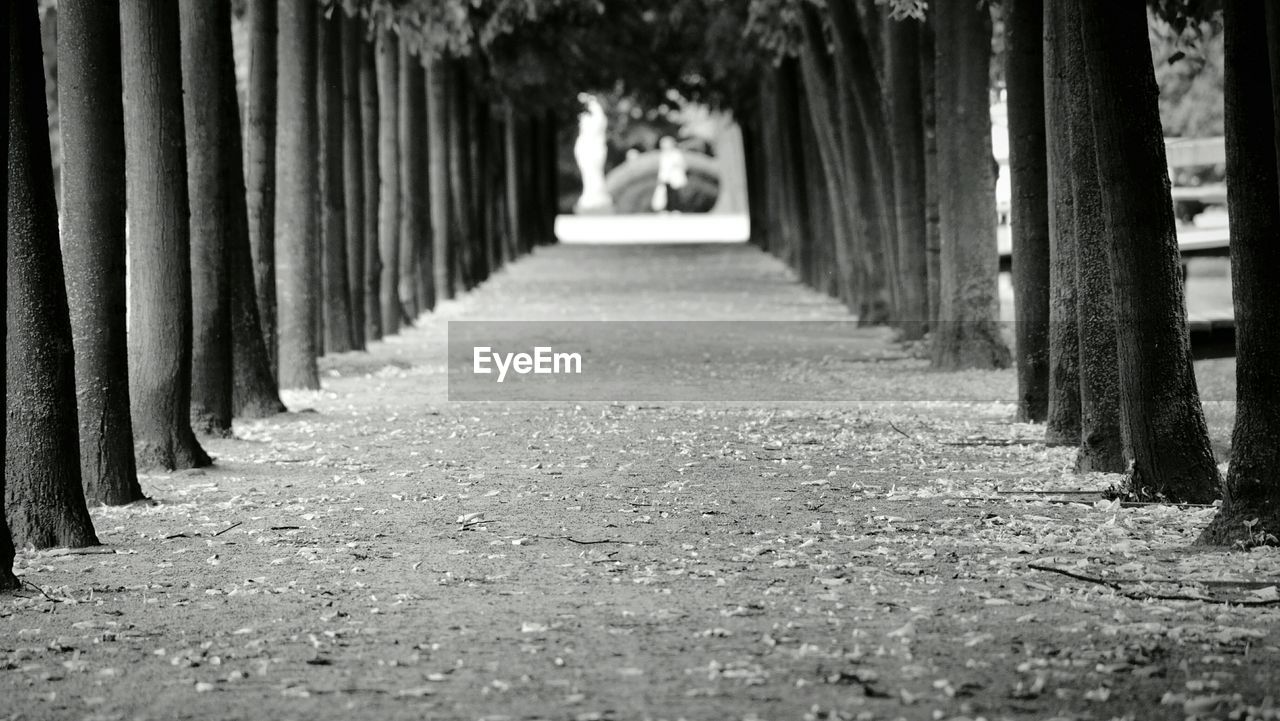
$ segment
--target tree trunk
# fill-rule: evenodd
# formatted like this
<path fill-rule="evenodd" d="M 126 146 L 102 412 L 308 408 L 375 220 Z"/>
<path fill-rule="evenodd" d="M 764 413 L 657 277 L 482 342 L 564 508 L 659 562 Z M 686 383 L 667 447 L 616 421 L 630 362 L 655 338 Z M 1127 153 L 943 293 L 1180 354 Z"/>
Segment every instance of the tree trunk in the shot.
<path fill-rule="evenodd" d="M 449 89 L 451 93 L 447 106 L 450 112 L 449 127 L 450 148 L 448 153 L 450 172 L 451 207 L 454 218 L 455 236 L 458 240 L 455 264 L 458 269 L 457 278 L 464 290 L 471 290 L 477 282 L 474 275 L 475 239 L 473 224 L 470 143 L 470 128 L 467 121 L 468 95 L 467 78 L 460 62 L 455 60 L 449 74 Z"/>
<path fill-rule="evenodd" d="M 380 202 L 380 140 L 379 93 L 376 66 L 376 52 L 374 42 L 367 28 L 361 30 L 359 80 L 362 134 L 361 142 L 364 194 L 364 272 L 362 278 L 366 342 L 382 339 L 380 295 L 381 264 L 379 242 Z"/>
<path fill-rule="evenodd" d="M 1008 367 L 1011 357 L 998 326 L 996 219 L 988 87 L 990 79 L 991 23 L 987 8 L 964 3 L 940 3 L 936 9 L 936 70 L 938 158 L 939 196 L 941 243 L 940 322 L 934 338 L 933 364 L 943 370 Z"/>
<path fill-rule="evenodd" d="M 1096 151 L 1103 194 L 1103 215 L 1110 240 L 1108 244 L 1116 304 L 1123 401 L 1135 458 L 1131 491 L 1140 498 L 1160 498 L 1177 502 L 1207 502 L 1219 496 L 1219 477 L 1213 457 L 1192 366 L 1176 231 L 1158 103 L 1158 93 L 1146 38 L 1147 16 L 1141 3 L 1081 3 L 1080 11 Z"/>
<path fill-rule="evenodd" d="M 59 64 L 63 70 L 59 81 L 63 167 L 71 169 L 63 177 L 62 233 L 68 297 L 74 341 L 80 446 L 81 478 L 86 500 L 92 504 L 122 505 L 145 498 L 137 480 L 129 405 L 126 329 L 125 228 L 125 153 L 120 68 L 119 2 L 63 0 L 58 45 Z"/>
<path fill-rule="evenodd" d="M 376 31 L 378 96 L 379 100 L 379 149 L 380 205 L 379 209 L 380 301 L 381 332 L 384 336 L 398 334 L 401 314 L 398 299 L 398 274 L 400 221 L 399 116 L 399 53 L 397 40 L 391 28 L 380 24 Z"/>
<path fill-rule="evenodd" d="M 0 591 L 18 589 L 21 584 L 11 570 L 15 554 L 6 518 L 5 505 L 4 454 L 0 452 Z M 17 40 L 16 30 L 19 26 L 18 2 L 9 2 L 6 8 L 6 21 L 8 50 L 0 61 L 0 69 L 5 77 L 10 79 L 10 68 L 21 63 L 12 61 L 20 46 Z M 0 254 L 4 267 L 0 269 L 0 296 L 7 297 L 7 254 Z M 7 198 L 11 198 L 10 191 L 19 180 L 11 184 L 10 176 L 13 166 L 7 161 L 3 181 Z M 9 112 L 11 119 L 19 105 L 12 93 L 17 86 L 13 80 L 9 79 Z M 0 414 L 0 436 L 7 434 L 7 414 Z M 6 136 L 9 146 L 15 136 L 14 128 L 10 125 Z M 27 2 L 27 7 L 21 12 L 34 14 L 36 4 Z M 5 222 L 7 228 L 11 217 L 6 201 Z M 22 191 L 25 196 L 35 196 L 33 187 Z M 25 14 L 22 18 L 24 25 L 32 21 Z M 28 123 L 28 128 L 32 127 L 29 121 L 22 121 Z M 7 376 L 7 369 L 3 373 Z"/>
<path fill-rule="evenodd" d="M 1008 93 L 1009 163 L 1012 185 L 1011 220 L 1015 322 L 1015 363 L 1017 371 L 1017 419 L 1024 422 L 1044 422 L 1048 417 L 1049 391 L 1049 329 L 1050 265 L 1048 180 L 1045 114 L 1044 0 L 1009 0 L 1005 6 L 1006 55 L 1005 72 Z"/>
<path fill-rule="evenodd" d="M 276 376 L 272 373 L 259 317 L 254 285 L 254 271 L 247 220 L 243 185 L 237 191 L 233 195 L 233 213 L 236 223 L 229 255 L 231 280 L 232 352 L 232 369 L 233 373 L 232 406 L 233 416 L 244 418 L 261 418 L 287 411 L 279 397 Z M 235 172 L 242 179 L 243 171 L 237 166 Z M 237 140 L 235 157 L 239 156 Z"/>
<path fill-rule="evenodd" d="M 231 37 L 231 10 L 228 1 L 180 0 L 182 62 L 189 198 L 193 324 L 190 422 L 197 433 L 222 437 L 230 434 L 232 411 L 232 360 L 229 259 L 230 235 L 235 232 L 232 209 L 231 152 L 238 114 Z"/>
<path fill-rule="evenodd" d="M 275 214 L 277 91 L 277 8 L 279 0 L 247 0 L 250 51 L 248 96 L 244 137 L 246 164 L 245 174 L 249 237 L 252 256 L 254 285 L 262 334 L 272 378 L 278 373 L 278 342 L 275 261 Z"/>
<path fill-rule="evenodd" d="M 885 99 L 876 66 L 883 53 L 868 43 L 868 36 L 879 38 L 878 12 L 873 9 L 861 17 L 852 2 L 828 2 L 834 42 L 836 67 L 845 118 L 845 154 L 852 162 L 850 166 L 855 190 L 862 194 L 863 221 L 866 227 L 865 275 L 885 304 L 884 310 L 874 309 L 872 322 L 892 322 L 901 318 L 900 302 L 902 293 L 898 268 L 894 187 L 895 174 L 890 136 L 885 115 Z"/>
<path fill-rule="evenodd" d="M 135 437 L 135 457 L 139 469 L 180 469 L 208 465 L 211 461 L 195 438 L 190 422 L 192 311 L 189 210 L 181 74 L 179 7 L 167 0 L 124 0 L 121 5 L 122 64 L 125 123 L 130 300 L 129 355 L 131 414 Z"/>
<path fill-rule="evenodd" d="M 259 308 L 259 295 L 255 286 L 256 273 L 248 214 L 243 145 L 234 79 L 232 74 L 229 86 L 230 102 L 226 117 L 230 128 L 227 138 L 229 145 L 220 149 L 229 156 L 224 172 L 228 173 L 229 197 L 228 213 L 231 219 L 228 254 L 231 330 L 231 370 L 232 376 L 231 409 L 234 417 L 261 418 L 287 411 L 281 401 L 265 338 Z M 268 230 L 267 241 L 274 237 L 274 230 Z M 274 261 L 270 276 L 274 285 Z M 270 155 L 274 169 L 274 148 Z M 274 288 L 270 296 L 274 304 Z M 231 72 L 235 73 L 233 58 Z"/>
<path fill-rule="evenodd" d="M 361 108 L 360 68 L 365 30 L 364 24 L 358 16 L 349 16 L 335 12 L 335 20 L 341 24 L 342 60 L 344 203 L 346 215 L 347 264 L 348 272 L 348 305 L 350 316 L 350 341 L 352 350 L 364 350 L 366 346 L 365 265 L 365 178 L 363 145 L 364 129 Z"/>
<path fill-rule="evenodd" d="M 935 31 L 936 22 L 931 12 L 921 28 L 920 43 L 922 114 L 925 169 L 926 267 L 929 310 L 929 327 L 932 334 L 937 335 L 941 310 L 941 237 L 939 209 L 938 146 L 937 141 Z"/>
<path fill-rule="evenodd" d="M 1044 15 L 1044 66 L 1049 220 L 1050 268 L 1049 346 L 1049 382 L 1045 442 L 1049 445 L 1078 445 L 1082 437 L 1080 387 L 1078 314 L 1075 227 L 1070 163 L 1071 143 L 1067 118 L 1076 99 L 1070 96 L 1068 86 L 1069 41 L 1073 36 L 1068 24 L 1077 14 L 1074 9 L 1068 12 L 1067 4 L 1054 2 L 1046 7 Z"/>
<path fill-rule="evenodd" d="M 487 212 L 491 185 L 486 174 L 488 165 L 487 136 L 489 122 L 487 113 L 473 91 L 468 94 L 466 106 L 466 124 L 469 129 L 468 147 L 471 224 L 471 237 L 474 243 L 473 272 L 474 284 L 478 285 L 486 281 L 493 268 L 492 258 L 491 230 L 488 225 Z"/>
<path fill-rule="evenodd" d="M 1237 401 L 1231 460 L 1225 484 L 1223 506 L 1197 542 L 1216 545 L 1280 545 L 1280 391 L 1280 327 L 1280 296 L 1273 277 L 1280 264 L 1280 153 L 1280 130 L 1275 119 L 1280 110 L 1280 9 L 1265 0 L 1225 0 L 1224 5 L 1225 98 L 1229 218 L 1231 231 L 1232 290 L 1236 325 Z"/>
<path fill-rule="evenodd" d="M 921 92 L 920 43 L 921 24 L 911 19 L 888 22 L 886 42 L 886 67 L 889 113 L 889 142 L 892 155 L 897 253 L 900 291 L 899 323 L 903 340 L 912 341 L 922 338 L 928 326 L 928 278 L 926 252 L 926 202 L 923 113 Z"/>
<path fill-rule="evenodd" d="M 1066 174 L 1059 177 L 1070 196 L 1069 232 L 1075 252 L 1075 287 L 1078 339 L 1080 431 L 1076 470 L 1083 472 L 1124 473 L 1128 466 L 1119 398 L 1121 393 L 1117 352 L 1116 321 L 1105 225 L 1102 220 L 1102 195 L 1094 146 L 1082 41 L 1078 28 L 1078 11 L 1070 3 L 1053 12 L 1059 22 L 1056 41 L 1065 73 L 1062 104 L 1055 113 L 1055 123 L 1066 126 Z"/>
<path fill-rule="evenodd" d="M 437 299 L 451 299 L 455 297 L 452 271 L 452 242 L 450 214 L 448 116 L 447 68 L 443 60 L 433 57 L 428 63 L 426 76 L 427 92 L 428 176 L 434 283 Z"/>
<path fill-rule="evenodd" d="M 352 350 L 352 342 L 348 257 L 345 154 L 344 141 L 344 113 L 341 10 L 336 8 L 330 17 L 320 19 L 317 48 L 318 127 L 320 146 L 320 174 L 322 250 L 321 254 L 323 327 L 324 348 L 326 353 L 340 353 Z"/>
<path fill-rule="evenodd" d="M 818 41 L 817 48 L 806 33 L 806 46 L 801 51 L 800 63 L 807 109 L 807 120 L 811 123 L 821 162 L 821 177 L 825 179 L 822 190 L 828 195 L 828 204 L 832 211 L 834 266 L 826 270 L 834 274 L 838 295 L 843 302 L 859 314 L 859 320 L 863 322 L 870 307 L 859 294 L 867 291 L 864 284 L 854 284 L 854 255 L 862 256 L 865 249 L 857 246 L 853 241 L 859 213 L 851 210 L 852 206 L 860 205 L 856 190 L 845 174 L 853 171 L 844 164 L 845 156 L 835 121 L 839 115 L 830 92 L 834 83 L 830 68 L 822 69 L 826 48 Z M 808 192 L 818 192 L 818 188 L 808 188 Z M 801 208 L 799 212 L 808 213 L 809 208 Z"/>
<path fill-rule="evenodd" d="M 424 221 L 422 204 L 424 199 L 424 134 L 426 124 L 424 71 L 417 57 L 409 54 L 403 43 L 400 55 L 399 98 L 400 113 L 398 126 L 400 150 L 399 161 L 400 183 L 400 221 L 397 294 L 402 323 L 409 325 L 419 312 L 415 284 L 417 249 L 422 240 Z"/>
<path fill-rule="evenodd" d="M 520 122 L 512 100 L 507 100 L 505 106 L 505 119 L 503 130 L 505 185 L 509 236 L 505 257 L 509 261 L 514 260 L 519 254 L 519 245 L 523 232 L 521 221 L 523 199 L 521 192 L 521 169 L 525 159 L 520 156 L 518 143 Z"/>
<path fill-rule="evenodd" d="M 61 546 L 79 547 L 98 544 L 82 491 L 78 446 L 74 366 L 71 331 L 61 261 L 45 98 L 45 86 L 35 2 L 12 2 L 7 10 L 9 107 L 7 233 L 7 411 L 4 504 L 8 528 L 15 545 L 42 548 Z M 11 548 L 4 548 L 0 566 L 7 586 L 12 557 Z"/>
<path fill-rule="evenodd" d="M 282 388 L 318 389 L 316 322 L 319 254 L 317 204 L 319 199 L 316 82 L 316 4 L 308 0 L 281 0 L 279 10 L 278 131 L 276 141 L 276 196 L 275 225 L 279 326 L 279 381 Z"/>

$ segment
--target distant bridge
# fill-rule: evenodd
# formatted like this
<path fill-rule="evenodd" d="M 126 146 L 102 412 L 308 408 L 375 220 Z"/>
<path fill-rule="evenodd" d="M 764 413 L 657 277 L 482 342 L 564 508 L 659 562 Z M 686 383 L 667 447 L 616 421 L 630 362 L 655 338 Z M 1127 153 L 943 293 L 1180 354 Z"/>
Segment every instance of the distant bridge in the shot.
<path fill-rule="evenodd" d="M 653 150 L 635 155 L 606 174 L 606 188 L 613 199 L 615 213 L 624 214 L 651 212 L 651 201 L 657 182 L 659 151 Z M 720 181 L 720 169 L 715 158 L 696 151 L 682 150 L 686 163 L 689 182 L 683 194 L 692 200 L 706 199 L 706 207 L 690 208 L 699 211 L 709 210 L 718 194 Z"/>

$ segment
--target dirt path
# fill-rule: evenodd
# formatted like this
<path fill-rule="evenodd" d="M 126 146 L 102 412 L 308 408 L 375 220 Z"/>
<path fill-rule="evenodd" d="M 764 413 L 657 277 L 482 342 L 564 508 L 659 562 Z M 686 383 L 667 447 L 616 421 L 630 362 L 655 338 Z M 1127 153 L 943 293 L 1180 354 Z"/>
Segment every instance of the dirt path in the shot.
<path fill-rule="evenodd" d="M 804 382 L 836 391 L 859 386 L 898 398 L 972 398 L 972 402 L 710 403 L 447 403 L 445 391 L 446 321 L 487 319 L 845 320 L 840 306 L 795 284 L 771 258 L 741 246 L 563 247 L 542 250 L 374 351 L 323 360 L 325 391 L 286 397 L 295 414 L 237 426 L 237 439 L 208 442 L 218 467 L 144 479 L 155 504 L 93 512 L 104 549 L 19 554 L 19 573 L 38 588 L 0 601 L 0 719 L 808 719 L 1277 718 L 1280 609 L 1162 598 L 1201 596 L 1263 604 L 1275 597 L 1280 557 L 1273 549 L 1231 554 L 1185 552 L 1213 509 L 1124 508 L 1086 496 L 1044 492 L 1104 488 L 1116 477 L 1069 475 L 1071 451 L 1043 448 L 1038 428 L 1011 423 L 1012 373 L 935 375 L 891 345 L 885 331 L 861 331 L 847 345 L 848 357 L 797 360 Z M 1122 581 L 1102 585 L 1033 566 Z M 1209 584 L 1155 583 L 1143 579 L 1196 579 Z"/>

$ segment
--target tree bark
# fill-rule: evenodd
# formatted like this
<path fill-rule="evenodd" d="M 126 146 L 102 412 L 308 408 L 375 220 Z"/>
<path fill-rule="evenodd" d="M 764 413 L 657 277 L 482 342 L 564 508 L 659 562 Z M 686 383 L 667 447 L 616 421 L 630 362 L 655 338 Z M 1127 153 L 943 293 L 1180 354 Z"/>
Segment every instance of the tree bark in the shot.
<path fill-rule="evenodd" d="M 7 11 L 9 104 L 7 234 L 7 411 L 4 504 L 8 528 L 15 545 L 41 548 L 98 544 L 81 489 L 72 338 L 61 261 L 38 20 L 35 2 L 13 2 Z M 12 557 L 11 548 L 4 548 L 1 569 L 7 586 Z"/>
<path fill-rule="evenodd" d="M 833 69 L 829 67 L 825 46 L 816 30 L 815 10 L 805 9 L 810 21 L 806 23 L 806 43 L 799 56 L 808 116 L 819 150 L 824 187 L 832 213 L 834 264 L 828 271 L 834 273 L 838 296 L 846 305 L 859 314 L 859 321 L 865 321 L 871 306 L 866 294 L 868 290 L 854 271 L 855 257 L 865 257 L 865 249 L 854 242 L 858 222 L 861 198 L 846 175 L 854 170 L 845 164 L 846 157 L 835 121 L 839 114 L 831 94 L 834 83 Z M 808 212 L 808 207 L 799 212 Z"/>
<path fill-rule="evenodd" d="M 903 340 L 914 341 L 922 338 L 928 326 L 928 277 L 926 251 L 927 244 L 925 158 L 920 55 L 920 22 L 910 19 L 888 22 L 886 41 L 886 87 L 888 91 L 889 125 L 889 144 L 892 157 L 894 191 L 893 195 L 900 293 L 899 320 Z"/>
<path fill-rule="evenodd" d="M 335 20 L 341 24 L 341 37 L 343 117 L 344 203 L 346 215 L 346 225 L 348 284 L 348 306 L 350 314 L 350 341 L 352 350 L 366 349 L 365 258 L 365 177 L 363 144 L 364 130 L 361 103 L 360 70 L 365 34 L 364 24 L 359 17 L 335 12 Z"/>
<path fill-rule="evenodd" d="M 1124 473 L 1128 465 L 1119 397 L 1121 393 L 1117 352 L 1116 320 L 1105 224 L 1102 219 L 1102 188 L 1099 184 L 1098 163 L 1094 148 L 1092 119 L 1088 101 L 1088 84 L 1084 72 L 1083 42 L 1078 29 L 1078 12 L 1068 3 L 1054 13 L 1061 19 L 1058 35 L 1065 76 L 1064 101 L 1055 114 L 1056 122 L 1066 126 L 1066 174 L 1060 178 L 1071 197 L 1068 233 L 1073 237 L 1079 373 L 1080 432 L 1076 468 L 1080 472 Z"/>
<path fill-rule="evenodd" d="M 861 193 L 867 264 L 864 273 L 885 305 L 884 310 L 874 309 L 871 320 L 875 322 L 893 322 L 901 318 L 901 277 L 898 269 L 894 188 L 895 173 L 890 136 L 884 108 L 886 103 L 877 65 L 884 51 L 874 49 L 868 41 L 869 36 L 880 37 L 878 12 L 872 9 L 861 17 L 853 2 L 832 2 L 828 4 L 834 42 L 834 55 L 845 117 L 845 151 L 855 191 Z"/>
<path fill-rule="evenodd" d="M 232 405 L 233 416 L 245 418 L 262 418 L 287 411 L 280 399 L 275 375 L 271 370 L 259 316 L 255 293 L 253 260 L 251 250 L 244 194 L 240 185 L 232 200 L 235 231 L 230 239 L 231 243 L 229 258 L 231 279 L 232 351 L 232 370 L 233 374 Z M 235 172 L 237 180 L 243 177 L 243 172 L 237 165 Z M 232 155 L 239 157 L 239 141 L 233 147 L 237 149 Z"/>
<path fill-rule="evenodd" d="M 467 122 L 468 90 L 465 70 L 459 61 L 453 60 L 449 75 L 449 134 L 450 148 L 448 153 L 450 177 L 448 185 L 451 192 L 451 208 L 454 220 L 454 236 L 458 240 L 455 261 L 457 272 L 456 278 L 463 290 L 471 290 L 477 281 L 474 276 L 475 238 L 473 226 L 470 145 L 470 128 Z"/>
<path fill-rule="evenodd" d="M 518 139 L 520 121 L 512 101 L 508 99 L 504 107 L 505 115 L 503 140 L 505 161 L 504 168 L 509 240 L 505 257 L 509 262 L 519 256 L 519 246 L 523 231 L 521 220 L 523 198 L 521 192 L 521 169 L 525 159 L 520 156 Z"/>
<path fill-rule="evenodd" d="M 1078 18 L 1074 8 L 1068 13 L 1068 3 L 1053 2 L 1046 7 L 1044 15 L 1044 63 L 1049 214 L 1048 222 L 1050 250 L 1049 381 L 1045 443 L 1057 446 L 1076 446 L 1082 438 L 1080 389 L 1078 314 L 1075 227 L 1070 163 L 1071 143 L 1067 118 L 1076 99 L 1069 95 L 1067 76 L 1069 62 L 1068 45 L 1073 33 L 1069 25 L 1071 18 Z"/>
<path fill-rule="evenodd" d="M 275 262 L 275 215 L 278 31 L 278 0 L 247 0 L 250 54 L 248 96 L 244 137 L 246 164 L 245 174 L 248 224 L 257 307 L 264 344 L 272 377 L 278 374 L 278 341 Z"/>
<path fill-rule="evenodd" d="M 0 591 L 14 590 L 22 586 L 12 570 L 15 553 L 6 516 L 5 501 L 6 489 L 4 461 L 4 454 L 0 452 Z M 16 54 L 20 47 L 16 30 L 21 26 L 28 26 L 31 21 L 29 15 L 34 14 L 38 24 L 38 14 L 35 3 L 26 3 L 20 12 L 17 2 L 9 2 L 6 8 L 7 52 L 0 60 L 0 71 L 6 78 L 10 77 L 10 69 L 15 65 L 21 66 L 21 61 L 13 62 L 12 56 Z M 10 192 L 21 179 L 9 180 L 14 166 L 7 159 L 3 181 L 6 198 L 13 198 Z M 0 255 L 0 262 L 5 266 L 0 269 L 0 297 L 7 297 L 7 253 Z M 9 95 L 9 114 L 11 122 L 17 108 L 21 107 L 13 93 L 18 86 L 13 80 L 8 79 Z M 6 137 L 11 156 L 14 135 L 14 126 L 9 124 Z M 0 414 L 0 437 L 7 434 L 7 414 Z M 7 230 L 11 217 L 7 200 L 5 207 L 4 219 Z M 34 188 L 28 188 L 21 192 L 26 196 L 35 197 Z M 24 118 L 19 118 L 20 122 L 26 123 L 29 128 L 34 125 Z M 0 371 L 7 378 L 7 368 Z M 32 176 L 28 175 L 26 182 L 30 182 Z"/>
<path fill-rule="evenodd" d="M 1102 202 L 1115 295 L 1123 402 L 1135 458 L 1130 490 L 1138 497 L 1183 502 L 1207 502 L 1219 496 L 1219 476 L 1214 462 L 1192 366 L 1178 249 L 1156 85 L 1146 36 L 1148 19 L 1142 4 L 1081 2 L 1080 8 L 1096 153 L 1102 186 L 1107 189 Z"/>
<path fill-rule="evenodd" d="M 399 99 L 400 113 L 398 126 L 400 150 L 399 161 L 400 183 L 400 225 L 397 267 L 397 294 L 402 323 L 410 326 L 419 311 L 416 295 L 417 249 L 422 240 L 424 224 L 423 201 L 426 195 L 423 180 L 425 159 L 423 153 L 426 144 L 423 137 L 426 123 L 425 110 L 425 81 L 423 68 L 417 57 L 409 54 L 403 43 L 400 54 Z"/>
<path fill-rule="evenodd" d="M 122 505 L 145 498 L 137 480 L 129 405 L 126 329 L 125 230 L 125 156 L 120 62 L 119 2 L 79 0 L 62 0 L 58 43 L 60 104 L 64 177 L 61 221 L 68 296 L 74 342 L 82 487 L 89 504 Z"/>
<path fill-rule="evenodd" d="M 279 383 L 282 388 L 318 389 L 316 320 L 318 281 L 318 154 L 316 84 L 316 4 L 308 0 L 279 0 L 278 130 L 276 140 L 276 207 L 275 211 L 276 269 L 279 321 Z"/>
<path fill-rule="evenodd" d="M 445 61 L 432 57 L 426 69 L 427 101 L 428 179 L 433 262 L 432 267 L 436 295 L 439 300 L 455 298 L 452 269 L 452 239 L 450 220 L 449 159 L 448 126 L 448 92 Z"/>
<path fill-rule="evenodd" d="M 941 308 L 941 236 L 939 210 L 939 187 L 938 168 L 936 72 L 936 23 L 932 12 L 921 27 L 920 39 L 922 114 L 925 168 L 926 268 L 929 309 L 929 331 L 936 335 L 938 331 Z"/>
<path fill-rule="evenodd" d="M 1214 545 L 1280 545 L 1280 391 L 1280 327 L 1280 296 L 1273 276 L 1280 263 L 1280 128 L 1275 119 L 1280 110 L 1280 9 L 1265 0 L 1226 0 L 1223 5 L 1225 72 L 1225 111 L 1228 185 L 1233 299 L 1236 325 L 1236 419 L 1232 439 L 1232 453 L 1224 490 L 1223 506 L 1197 542 Z"/>
<path fill-rule="evenodd" d="M 939 196 L 941 243 L 940 321 L 934 337 L 933 364 L 943 370 L 1008 367 L 1011 358 L 998 324 L 996 221 L 988 87 L 990 79 L 991 21 L 986 7 L 963 3 L 940 3 L 936 9 L 936 69 L 938 160 Z"/>
<path fill-rule="evenodd" d="M 231 405 L 233 417 L 261 418 L 287 411 L 280 399 L 275 373 L 272 367 L 259 310 L 259 295 L 255 285 L 256 271 L 249 222 L 245 167 L 244 138 L 235 104 L 237 100 L 233 74 L 229 88 L 231 106 L 226 117 L 231 129 L 227 137 L 228 146 L 221 149 L 228 157 L 226 171 L 230 190 L 228 210 L 232 225 L 228 241 L 228 268 L 230 289 L 232 393 Z M 268 228 L 267 241 L 274 237 L 274 231 Z M 274 261 L 270 276 L 274 286 Z M 274 148 L 270 154 L 274 168 Z M 275 296 L 273 287 L 271 295 L 273 305 Z"/>
<path fill-rule="evenodd" d="M 361 31 L 359 79 L 362 134 L 361 142 L 364 194 L 363 214 L 364 218 L 364 271 L 362 278 L 366 342 L 382 339 L 380 295 L 381 264 L 379 243 L 380 201 L 380 141 L 379 92 L 376 68 L 376 51 L 373 39 L 366 28 Z"/>
<path fill-rule="evenodd" d="M 400 326 L 401 311 L 398 298 L 398 277 L 400 217 L 399 122 L 399 55 L 397 38 L 389 27 L 381 24 L 376 30 L 378 94 L 379 98 L 379 149 L 380 205 L 379 209 L 380 301 L 381 332 L 384 336 L 397 334 Z"/>
<path fill-rule="evenodd" d="M 238 113 L 232 52 L 230 3 L 224 0 L 180 0 L 184 116 L 190 210 L 192 301 L 193 314 L 191 424 L 196 433 L 222 437 L 230 435 L 232 412 L 232 355 L 229 260 L 230 236 L 235 232 L 231 193 L 240 191 L 240 182 L 233 183 L 231 148 L 236 141 Z"/>
<path fill-rule="evenodd" d="M 135 437 L 135 457 L 139 469 L 180 469 L 208 465 L 211 461 L 196 439 L 190 424 L 192 313 L 189 209 L 181 73 L 179 9 L 167 0 L 124 0 L 121 4 L 121 33 L 126 153 L 126 186 L 129 235 L 130 329 L 129 365 L 132 419 Z"/>
<path fill-rule="evenodd" d="M 1009 164 L 1012 182 L 1011 222 L 1012 244 L 1012 279 L 1015 314 L 1015 363 L 1017 370 L 1017 419 L 1024 422 L 1044 422 L 1048 415 L 1049 381 L 1049 308 L 1050 282 L 1049 217 L 1044 65 L 1044 0 L 1009 0 L 1005 5 L 1006 56 L 1005 73 L 1008 92 Z"/>
<path fill-rule="evenodd" d="M 344 108 L 341 9 L 335 9 L 330 17 L 320 17 L 317 48 L 317 90 L 320 172 L 322 251 L 321 256 L 323 328 L 324 349 L 327 354 L 352 350 L 352 333 L 348 257 L 345 151 L 344 142 Z"/>

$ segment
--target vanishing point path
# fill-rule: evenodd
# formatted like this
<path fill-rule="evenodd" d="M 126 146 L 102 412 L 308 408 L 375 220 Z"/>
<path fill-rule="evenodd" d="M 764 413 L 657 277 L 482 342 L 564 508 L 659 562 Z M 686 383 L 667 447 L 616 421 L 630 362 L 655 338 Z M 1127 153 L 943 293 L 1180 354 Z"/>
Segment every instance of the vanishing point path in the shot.
<path fill-rule="evenodd" d="M 236 438 L 209 441 L 216 467 L 144 478 L 152 504 L 93 511 L 104 548 L 19 554 L 17 568 L 41 585 L 0 606 L 7 653 L 0 656 L 0 719 L 710 719 L 1185 718 L 1185 703 L 1260 704 L 1280 660 L 1276 610 L 1176 600 L 1140 600 L 1114 588 L 1031 567 L 1071 568 L 1083 576 L 1204 576 L 1222 557 L 1176 551 L 1193 539 L 1213 510 L 1133 509 L 1044 491 L 1103 489 L 1116 477 L 1069 475 L 1071 451 L 1042 447 L 1038 428 L 1011 423 L 1013 372 L 935 375 L 875 329 L 853 332 L 839 356 L 802 354 L 744 382 L 796 381 L 837 394 L 865 388 L 868 400 L 821 403 L 448 403 L 444 352 L 448 321 L 488 319 L 848 320 L 840 305 L 795 283 L 780 263 L 750 247 L 733 245 L 601 246 L 545 247 L 370 353 L 322 360 L 323 392 L 286 394 L 292 414 L 236 426 Z M 1276 555 L 1252 554 L 1253 573 L 1276 576 Z"/>

